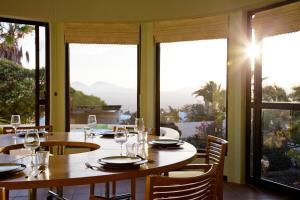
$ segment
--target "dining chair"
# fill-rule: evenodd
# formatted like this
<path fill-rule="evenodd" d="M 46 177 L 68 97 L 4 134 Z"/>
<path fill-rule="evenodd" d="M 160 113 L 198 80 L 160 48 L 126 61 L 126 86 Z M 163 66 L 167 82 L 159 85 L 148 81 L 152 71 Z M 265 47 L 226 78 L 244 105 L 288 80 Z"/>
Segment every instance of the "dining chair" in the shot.
<path fill-rule="evenodd" d="M 171 128 L 165 127 L 160 127 L 160 135 L 161 137 L 165 137 L 175 139 L 179 139 L 180 137 L 180 133 L 176 130 Z"/>
<path fill-rule="evenodd" d="M 165 199 L 196 200 L 215 200 L 216 198 L 217 171 L 218 166 L 214 164 L 210 165 L 201 165 L 197 165 L 199 166 L 194 165 L 195 169 L 193 170 L 200 169 L 204 169 L 207 171 L 199 176 L 189 177 L 184 177 L 178 178 L 156 175 L 151 175 L 147 177 L 146 182 L 146 186 L 145 199 L 148 200 Z"/>
<path fill-rule="evenodd" d="M 227 149 L 228 142 L 224 139 L 209 135 L 207 137 L 207 144 L 206 148 L 205 153 L 197 153 L 196 158 L 200 158 L 205 159 L 205 164 L 218 164 L 217 173 L 218 178 L 217 187 L 217 199 L 219 200 L 223 200 L 223 178 L 224 164 L 225 156 Z M 174 171 L 168 172 L 168 176 L 171 177 L 190 177 L 199 175 L 204 172 L 198 171 L 188 170 L 182 170 L 178 171 Z M 196 164 L 188 164 L 187 167 L 191 167 Z"/>
<path fill-rule="evenodd" d="M 53 129 L 52 125 L 45 125 L 41 126 L 21 126 L 17 128 L 20 130 L 36 129 L 39 130 L 45 130 L 49 132 L 52 132 L 53 130 Z M 14 131 L 13 127 L 3 127 L 3 134 L 13 134 L 14 132 Z"/>

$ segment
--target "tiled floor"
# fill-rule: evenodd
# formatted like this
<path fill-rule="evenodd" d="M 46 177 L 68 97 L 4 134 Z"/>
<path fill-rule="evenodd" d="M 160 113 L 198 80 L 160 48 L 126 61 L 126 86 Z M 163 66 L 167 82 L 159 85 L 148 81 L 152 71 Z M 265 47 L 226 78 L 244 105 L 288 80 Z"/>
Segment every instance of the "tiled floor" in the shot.
<path fill-rule="evenodd" d="M 300 199 L 300 197 L 294 197 L 286 195 L 275 193 L 275 191 L 268 191 L 252 186 L 246 185 L 242 185 L 230 183 L 224 183 L 224 199 L 227 200 L 293 200 Z M 88 200 L 89 192 L 89 185 L 82 185 L 84 186 L 68 187 L 64 187 L 64 196 L 70 200 Z M 137 200 L 144 200 L 145 178 L 137 179 L 137 187 L 136 191 L 137 195 Z M 27 190 L 14 190 L 16 191 L 11 191 L 11 195 L 10 200 L 27 200 Z M 130 193 L 130 185 L 128 181 L 117 182 L 118 188 L 118 193 Z M 38 189 L 38 200 L 42 200 L 46 199 L 46 196 L 48 189 Z M 96 195 L 104 195 L 104 184 L 96 184 Z"/>

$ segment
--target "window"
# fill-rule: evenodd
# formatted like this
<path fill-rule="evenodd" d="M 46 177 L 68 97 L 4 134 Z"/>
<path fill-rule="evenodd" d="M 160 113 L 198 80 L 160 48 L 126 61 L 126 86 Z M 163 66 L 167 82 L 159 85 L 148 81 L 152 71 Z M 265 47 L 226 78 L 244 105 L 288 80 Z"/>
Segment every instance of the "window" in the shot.
<path fill-rule="evenodd" d="M 299 56 L 300 46 L 300 33 L 299 26 L 294 26 L 300 22 L 299 13 L 299 2 L 296 2 L 274 8 L 260 11 L 253 14 L 251 19 L 252 29 L 252 39 L 260 48 L 260 52 L 253 63 L 251 70 L 251 80 L 248 84 L 252 85 L 251 93 L 248 100 L 248 110 L 251 109 L 249 113 L 248 119 L 253 119 L 247 124 L 250 124 L 252 132 L 247 139 L 251 142 L 249 147 L 250 151 L 249 161 L 250 167 L 249 178 L 253 179 L 262 183 L 279 187 L 289 186 L 285 188 L 299 191 L 300 187 L 300 172 L 299 168 L 300 164 L 300 142 L 299 138 L 300 134 L 300 98 L 299 94 L 300 82 L 298 75 L 300 62 Z M 277 19 L 272 21 L 270 18 Z"/>
<path fill-rule="evenodd" d="M 48 24 L 39 22 L 33 22 L 0 18 L 0 91 L 1 95 L 0 100 L 0 116 L 1 124 L 9 124 L 11 115 L 16 114 L 20 114 L 22 124 L 27 124 L 44 125 L 49 123 L 49 73 L 48 52 Z"/>
<path fill-rule="evenodd" d="M 209 40 L 202 40 L 183 42 L 160 43 L 160 126 L 164 126 L 176 129 L 181 133 L 181 138 L 193 144 L 198 148 L 204 148 L 206 144 L 206 136 L 209 134 L 224 138 L 226 138 L 226 81 L 227 73 L 227 39 L 213 39 Z"/>
<path fill-rule="evenodd" d="M 138 111 L 137 108 L 137 99 L 138 93 L 137 88 L 138 72 L 137 68 L 138 64 L 138 45 L 92 44 L 79 44 L 71 43 L 69 46 L 69 65 L 70 87 L 69 91 L 70 105 L 69 115 L 70 123 L 70 129 L 74 131 L 77 129 L 82 129 L 87 123 L 88 115 L 96 115 L 97 119 L 97 128 L 110 128 L 114 124 L 133 124 Z"/>

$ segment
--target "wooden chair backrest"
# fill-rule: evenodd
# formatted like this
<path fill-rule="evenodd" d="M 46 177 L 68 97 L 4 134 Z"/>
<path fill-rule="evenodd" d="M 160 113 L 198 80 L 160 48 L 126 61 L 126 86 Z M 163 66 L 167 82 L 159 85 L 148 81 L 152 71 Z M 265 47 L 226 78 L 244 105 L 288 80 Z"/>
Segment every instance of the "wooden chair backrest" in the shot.
<path fill-rule="evenodd" d="M 211 200 L 216 199 L 216 193 L 217 171 L 217 165 L 211 165 L 211 168 L 205 173 L 199 176 L 182 178 L 174 178 L 166 176 L 162 176 L 152 175 L 147 177 L 146 188 L 146 200 L 165 199 L 172 199 L 191 200 L 189 199 L 198 200 Z"/>
<path fill-rule="evenodd" d="M 217 188 L 217 195 L 219 200 L 222 200 L 223 198 L 223 178 L 224 164 L 225 156 L 227 149 L 228 142 L 225 140 L 224 139 L 209 135 L 208 136 L 207 140 L 206 155 L 206 163 L 209 164 L 218 164 L 217 175 L 218 179 Z"/>
<path fill-rule="evenodd" d="M 207 158 L 206 163 L 209 164 L 219 164 L 219 167 L 221 167 L 222 163 L 224 166 L 224 161 L 228 143 L 226 140 L 213 136 L 209 135 L 208 134 L 206 150 Z"/>
<path fill-rule="evenodd" d="M 45 130 L 49 132 L 52 132 L 53 130 L 53 129 L 52 125 L 45 125 L 43 126 L 22 126 L 18 127 L 17 131 L 18 130 L 25 130 L 32 129 Z M 11 127 L 3 127 L 3 134 L 10 134 L 14 133 L 14 129 Z"/>

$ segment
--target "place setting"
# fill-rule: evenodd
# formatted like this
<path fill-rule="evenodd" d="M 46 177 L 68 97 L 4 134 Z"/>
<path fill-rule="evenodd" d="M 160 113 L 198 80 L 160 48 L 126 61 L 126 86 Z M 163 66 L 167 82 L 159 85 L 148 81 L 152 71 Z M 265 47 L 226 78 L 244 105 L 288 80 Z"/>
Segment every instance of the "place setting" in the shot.
<path fill-rule="evenodd" d="M 0 163 L 0 178 L 5 178 L 17 175 L 27 168 L 32 168 L 25 176 L 26 179 L 38 178 L 41 175 L 47 170 L 49 159 L 49 151 L 45 151 L 41 150 L 37 151 L 35 150 L 40 147 L 39 132 L 35 129 L 28 129 L 24 137 L 24 145 L 25 149 L 21 149 L 11 150 L 10 154 L 16 155 L 16 159 L 12 160 L 12 162 Z"/>
<path fill-rule="evenodd" d="M 182 145 L 184 144 L 184 141 L 182 140 L 167 138 L 160 138 L 158 139 L 154 139 L 156 140 L 149 141 L 149 143 L 153 148 L 164 149 L 182 149 Z"/>
<path fill-rule="evenodd" d="M 136 169 L 140 167 L 142 165 L 148 162 L 146 158 L 145 148 L 142 148 L 142 145 L 145 145 L 145 143 L 138 140 L 138 137 L 135 137 L 129 138 L 129 134 L 128 131 L 125 126 L 118 125 L 114 133 L 114 141 L 119 144 L 120 144 L 120 154 L 118 155 L 110 156 L 98 159 L 96 163 L 101 164 L 98 166 L 92 165 L 88 163 L 85 163 L 86 167 L 88 168 L 100 170 L 103 169 L 113 169 L 118 170 L 127 169 L 125 170 L 132 169 Z M 123 144 L 126 144 L 126 155 L 123 155 Z"/>

